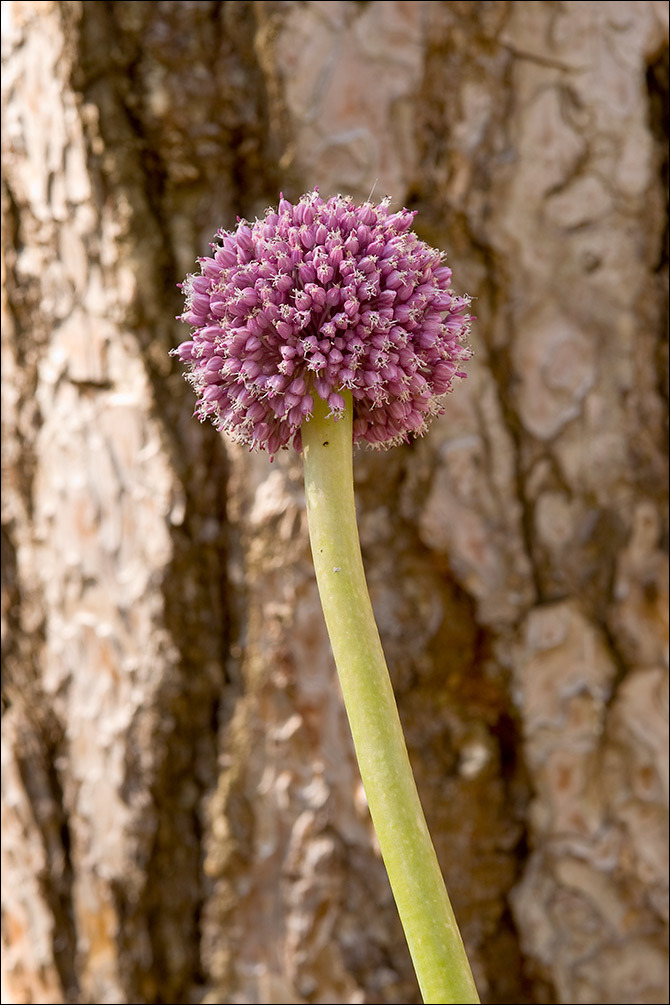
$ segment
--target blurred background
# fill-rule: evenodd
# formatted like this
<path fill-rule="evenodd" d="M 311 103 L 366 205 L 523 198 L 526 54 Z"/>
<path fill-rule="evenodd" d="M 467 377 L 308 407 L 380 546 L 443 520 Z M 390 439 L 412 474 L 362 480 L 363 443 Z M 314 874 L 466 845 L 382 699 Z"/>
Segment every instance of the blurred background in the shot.
<path fill-rule="evenodd" d="M 177 287 L 218 229 L 313 187 L 415 208 L 418 234 L 447 252 L 456 290 L 474 296 L 474 359 L 426 438 L 387 453 L 357 452 L 356 477 L 364 560 L 422 798 L 482 995 L 488 1003 L 651 1003 L 667 1001 L 667 214 L 668 8 L 661 2 L 48 2 L 3 2 L 3 587 L 3 953 L 6 991 L 12 1003 L 416 1003 L 418 992 L 361 791 L 308 553 L 300 457 L 252 455 L 192 420 L 193 395 L 167 351 L 185 336 Z"/>

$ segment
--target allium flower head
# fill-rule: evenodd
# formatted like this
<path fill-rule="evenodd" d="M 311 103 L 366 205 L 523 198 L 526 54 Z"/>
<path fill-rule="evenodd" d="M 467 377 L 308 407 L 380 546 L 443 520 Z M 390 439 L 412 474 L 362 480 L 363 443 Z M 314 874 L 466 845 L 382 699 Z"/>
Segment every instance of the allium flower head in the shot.
<path fill-rule="evenodd" d="M 202 420 L 208 419 L 237 440 L 273 453 L 292 442 L 301 449 L 300 428 L 313 409 L 313 394 L 319 394 L 336 418 L 346 405 L 340 391 L 350 388 L 354 405 L 353 439 L 380 446 L 407 440 L 408 434 L 422 434 L 430 417 L 441 411 L 440 402 L 455 377 L 464 376 L 458 366 L 471 355 L 464 340 L 470 325 L 469 299 L 450 292 L 451 270 L 442 264 L 442 254 L 421 241 L 410 229 L 414 214 L 405 209 L 391 213 L 387 202 L 358 204 L 339 195 L 325 201 L 313 190 L 293 205 L 282 197 L 278 208 L 251 224 L 241 219 L 233 232 L 219 231 L 210 257 L 199 259 L 201 275 L 189 275 L 183 285 L 187 309 L 180 319 L 192 326 L 193 334 L 172 352 L 190 366 L 187 376 L 198 396 L 195 414 Z"/>

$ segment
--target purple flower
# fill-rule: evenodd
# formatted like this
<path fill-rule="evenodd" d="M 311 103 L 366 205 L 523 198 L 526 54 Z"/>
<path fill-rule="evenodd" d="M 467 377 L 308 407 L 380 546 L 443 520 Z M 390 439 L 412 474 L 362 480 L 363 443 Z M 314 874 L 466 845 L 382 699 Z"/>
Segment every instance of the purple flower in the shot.
<path fill-rule="evenodd" d="M 252 224 L 242 219 L 234 232 L 219 231 L 212 256 L 199 259 L 201 275 L 189 275 L 183 285 L 187 307 L 180 319 L 193 326 L 192 336 L 172 352 L 190 366 L 187 376 L 198 396 L 195 414 L 240 441 L 273 453 L 292 442 L 301 449 L 300 427 L 312 412 L 314 393 L 327 402 L 335 418 L 345 406 L 341 390 L 350 388 L 354 405 L 353 439 L 384 447 L 424 432 L 430 418 L 441 411 L 441 400 L 455 377 L 464 377 L 459 365 L 472 355 L 464 341 L 470 326 L 469 299 L 450 292 L 451 270 L 442 264 L 442 254 L 421 241 L 410 229 L 414 214 L 405 209 L 391 214 L 387 203 L 358 205 L 341 195 L 324 201 L 316 190 L 303 196 L 295 206 L 282 197 L 278 208 Z"/>

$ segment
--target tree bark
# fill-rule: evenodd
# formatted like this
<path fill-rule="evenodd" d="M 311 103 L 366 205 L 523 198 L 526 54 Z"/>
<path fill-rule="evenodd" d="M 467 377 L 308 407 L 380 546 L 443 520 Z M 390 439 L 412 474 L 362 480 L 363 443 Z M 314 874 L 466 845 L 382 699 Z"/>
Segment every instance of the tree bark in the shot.
<path fill-rule="evenodd" d="M 192 394 L 167 352 L 182 338 L 176 287 L 217 229 L 318 184 L 322 194 L 385 195 L 416 210 L 419 235 L 448 251 L 457 288 L 475 296 L 474 360 L 427 438 L 388 453 L 358 452 L 356 471 L 361 536 L 371 592 L 425 809 L 484 1001 L 650 1003 L 667 1000 L 667 143 L 668 5 L 656 2 L 161 2 L 14 2 L 4 5 L 3 142 L 3 937 L 6 990 L 12 1003 L 417 1002 L 418 992 L 365 806 L 319 606 L 308 547 L 300 457 L 252 455 L 191 420 Z"/>

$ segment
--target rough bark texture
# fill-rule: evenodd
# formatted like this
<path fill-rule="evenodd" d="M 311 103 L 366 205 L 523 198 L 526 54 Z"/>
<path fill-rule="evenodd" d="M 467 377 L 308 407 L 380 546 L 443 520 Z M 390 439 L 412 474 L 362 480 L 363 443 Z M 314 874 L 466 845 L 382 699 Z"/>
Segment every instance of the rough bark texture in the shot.
<path fill-rule="evenodd" d="M 458 287 L 476 296 L 475 360 L 428 437 L 402 450 L 357 455 L 360 525 L 370 585 L 426 810 L 484 999 L 490 1002 L 666 1002 L 667 844 L 667 153 L 667 4 L 652 2 L 133 2 L 12 2 L 5 11 L 3 402 L 4 936 L 6 985 L 13 1003 L 417 1002 L 418 992 L 369 824 L 317 600 L 307 545 L 300 458 L 287 452 L 274 462 L 236 449 L 190 419 L 192 396 L 166 352 L 179 339 L 177 283 L 218 227 L 317 184 L 323 193 L 386 194 L 418 210 L 418 232 L 449 252 Z"/>

